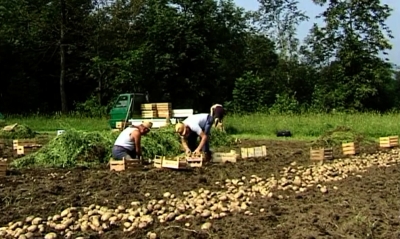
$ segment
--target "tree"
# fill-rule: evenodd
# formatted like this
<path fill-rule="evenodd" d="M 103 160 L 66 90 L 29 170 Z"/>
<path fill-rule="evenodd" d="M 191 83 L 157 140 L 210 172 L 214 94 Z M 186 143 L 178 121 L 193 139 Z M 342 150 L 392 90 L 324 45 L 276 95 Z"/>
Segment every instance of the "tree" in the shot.
<path fill-rule="evenodd" d="M 385 22 L 392 11 L 387 4 L 382 5 L 379 0 L 354 0 L 350 1 L 324 0 L 315 0 L 314 2 L 322 6 L 328 5 L 326 10 L 317 17 L 324 17 L 325 26 L 321 27 L 314 25 L 308 38 L 307 43 L 311 45 L 311 50 L 308 50 L 308 56 L 311 61 L 321 67 L 327 67 L 333 70 L 331 62 L 334 62 L 335 71 L 328 70 L 329 74 L 322 73 L 321 79 L 317 84 L 317 90 L 315 96 L 321 105 L 333 108 L 364 110 L 374 104 L 368 99 L 378 94 L 378 89 L 383 83 L 383 74 L 387 73 L 390 66 L 380 58 L 378 54 L 382 52 L 386 54 L 385 50 L 392 48 L 387 39 L 393 37 Z M 331 80 L 326 80 L 326 77 L 331 78 Z"/>
<path fill-rule="evenodd" d="M 259 25 L 259 31 L 266 35 L 275 43 L 276 47 L 279 52 L 282 59 L 287 60 L 297 56 L 299 40 L 296 36 L 296 31 L 297 27 L 300 23 L 309 19 L 305 12 L 298 9 L 298 1 L 294 0 L 258 0 L 260 6 L 256 15 L 256 20 Z"/>

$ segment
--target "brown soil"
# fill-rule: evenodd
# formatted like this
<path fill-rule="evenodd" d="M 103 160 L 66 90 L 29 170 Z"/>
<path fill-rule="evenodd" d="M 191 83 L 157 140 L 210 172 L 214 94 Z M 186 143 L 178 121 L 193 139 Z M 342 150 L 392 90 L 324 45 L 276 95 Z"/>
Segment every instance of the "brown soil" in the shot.
<path fill-rule="evenodd" d="M 400 202 L 399 204 L 400 192 L 398 182 L 400 175 L 400 167 L 395 166 L 388 168 L 373 168 L 360 177 L 350 177 L 343 181 L 327 184 L 330 192 L 323 194 L 316 189 L 299 195 L 291 194 L 282 200 L 266 198 L 255 200 L 251 208 L 254 216 L 233 215 L 215 221 L 208 234 L 198 232 L 201 220 L 194 222 L 193 231 L 186 230 L 178 223 L 171 223 L 167 225 L 154 224 L 151 228 L 128 235 L 119 228 L 107 232 L 101 237 L 94 235 L 90 238 L 145 238 L 146 231 L 154 231 L 163 238 L 273 238 L 277 239 L 290 238 L 400 238 Z M 216 189 L 215 182 L 254 174 L 266 178 L 272 173 L 277 173 L 283 167 L 294 161 L 304 164 L 309 163 L 309 145 L 303 142 L 289 141 L 246 141 L 241 145 L 266 145 L 268 149 L 268 159 L 263 159 L 242 161 L 235 164 L 212 165 L 190 172 L 166 170 L 135 171 L 118 173 L 101 170 L 78 169 L 70 170 L 34 170 L 12 171 L 12 175 L 0 179 L 0 226 L 4 226 L 9 222 L 25 218 L 30 215 L 45 217 L 59 213 L 63 208 L 71 206 L 86 206 L 93 204 L 112 206 L 122 205 L 129 206 L 132 201 L 145 200 L 144 193 L 150 193 L 158 198 L 166 191 L 179 195 L 184 191 L 201 188 Z M 376 151 L 376 146 L 362 148 L 364 152 Z M 333 186 L 337 186 L 339 190 L 332 190 Z M 262 208 L 266 210 L 262 213 L 258 212 Z M 52 177 L 50 173 L 57 173 Z"/>

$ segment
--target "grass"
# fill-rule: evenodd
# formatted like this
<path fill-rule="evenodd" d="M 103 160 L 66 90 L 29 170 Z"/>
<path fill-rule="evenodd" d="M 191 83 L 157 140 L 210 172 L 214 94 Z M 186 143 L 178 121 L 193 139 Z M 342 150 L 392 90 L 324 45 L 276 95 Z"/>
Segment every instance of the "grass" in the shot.
<path fill-rule="evenodd" d="M 322 135 L 327 131 L 334 129 L 338 126 L 346 126 L 355 131 L 360 132 L 369 137 L 377 138 L 382 136 L 397 135 L 400 133 L 400 114 L 387 114 L 383 115 L 370 113 L 348 114 L 320 114 L 288 115 L 267 115 L 265 114 L 235 115 L 226 118 L 225 124 L 228 132 L 232 134 L 256 138 L 276 138 L 276 132 L 279 130 L 291 130 L 294 139 L 314 139 Z"/>
<path fill-rule="evenodd" d="M 400 134 L 400 114 L 387 114 L 383 115 L 371 113 L 347 114 L 335 113 L 337 114 L 315 114 L 293 115 L 268 115 L 264 114 L 230 115 L 225 118 L 225 125 L 227 132 L 237 137 L 257 139 L 276 138 L 276 130 L 290 130 L 293 135 L 292 139 L 314 139 L 318 137 L 328 130 L 332 130 L 338 126 L 345 126 L 349 127 L 355 131 L 361 132 L 367 136 L 377 138 L 381 136 L 396 135 Z M 11 117 L 7 117 L 7 124 L 15 123 L 24 124 L 36 131 L 43 132 L 51 132 L 56 133 L 56 130 L 73 128 L 78 130 L 93 131 L 103 131 L 110 130 L 106 118 L 88 118 L 66 117 L 44 117 L 40 116 L 28 117 Z"/>

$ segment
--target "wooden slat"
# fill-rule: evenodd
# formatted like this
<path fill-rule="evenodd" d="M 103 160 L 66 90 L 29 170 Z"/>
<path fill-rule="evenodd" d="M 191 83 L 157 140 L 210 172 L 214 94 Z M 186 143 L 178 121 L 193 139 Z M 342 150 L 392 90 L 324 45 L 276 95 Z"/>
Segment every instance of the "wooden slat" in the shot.
<path fill-rule="evenodd" d="M 187 166 L 187 161 L 185 159 L 175 158 L 164 158 L 162 161 L 162 167 L 165 168 L 179 169 L 186 168 Z"/>
<path fill-rule="evenodd" d="M 195 155 L 187 156 L 186 159 L 187 162 L 189 167 L 202 167 L 203 163 L 203 154 L 199 154 L 201 155 Z"/>
<path fill-rule="evenodd" d="M 217 163 L 223 163 L 227 162 L 236 163 L 237 161 L 237 155 L 235 151 L 233 149 L 231 152 L 227 153 L 214 153 L 213 156 L 212 162 Z"/>
<path fill-rule="evenodd" d="M 263 157 L 267 156 L 267 151 L 266 146 L 258 146 L 260 147 L 242 148 L 241 149 L 241 156 L 244 160 L 246 158 L 259 157 Z"/>
<path fill-rule="evenodd" d="M 379 142 L 380 140 L 380 147 L 383 148 L 387 148 L 398 147 L 399 145 L 399 137 L 397 136 L 389 136 L 387 137 L 380 137 Z"/>
<path fill-rule="evenodd" d="M 331 148 L 322 148 L 320 149 L 310 149 L 310 159 L 313 161 L 318 161 L 329 160 L 333 159 L 333 149 Z"/>
<path fill-rule="evenodd" d="M 343 143 L 342 145 L 342 149 L 343 155 L 355 155 L 359 153 L 359 144 L 354 142 L 349 142 L 351 143 Z"/>

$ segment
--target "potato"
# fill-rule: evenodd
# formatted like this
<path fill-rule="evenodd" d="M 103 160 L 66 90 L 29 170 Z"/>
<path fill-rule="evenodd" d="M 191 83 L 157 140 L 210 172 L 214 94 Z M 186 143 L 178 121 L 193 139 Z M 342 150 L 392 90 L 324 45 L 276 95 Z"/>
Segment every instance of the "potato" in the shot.
<path fill-rule="evenodd" d="M 202 223 L 201 230 L 209 230 L 211 228 L 212 224 L 209 222 L 207 222 L 203 224 Z"/>
<path fill-rule="evenodd" d="M 35 232 L 38 228 L 38 226 L 36 225 L 32 225 L 28 227 L 27 230 L 29 232 Z"/>
<path fill-rule="evenodd" d="M 49 232 L 51 233 L 46 234 L 44 238 L 45 239 L 57 239 L 57 234 L 53 232 Z"/>

